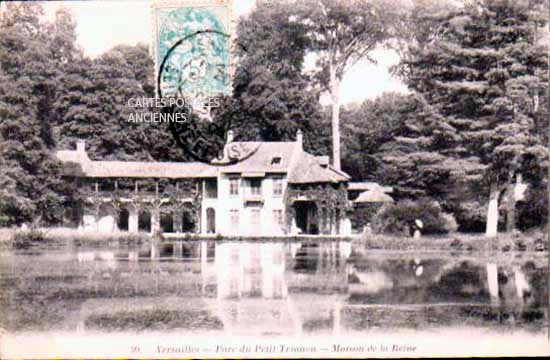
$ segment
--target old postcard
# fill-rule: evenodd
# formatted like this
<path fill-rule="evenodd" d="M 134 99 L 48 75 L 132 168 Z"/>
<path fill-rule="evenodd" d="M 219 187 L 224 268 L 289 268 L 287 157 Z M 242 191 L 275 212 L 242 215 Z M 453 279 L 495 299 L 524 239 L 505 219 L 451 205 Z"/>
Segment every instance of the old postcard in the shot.
<path fill-rule="evenodd" d="M 550 1 L 460 0 L 95 0 L 0 2 L 0 358 L 392 358 L 550 355 L 549 237 L 550 169 Z"/>

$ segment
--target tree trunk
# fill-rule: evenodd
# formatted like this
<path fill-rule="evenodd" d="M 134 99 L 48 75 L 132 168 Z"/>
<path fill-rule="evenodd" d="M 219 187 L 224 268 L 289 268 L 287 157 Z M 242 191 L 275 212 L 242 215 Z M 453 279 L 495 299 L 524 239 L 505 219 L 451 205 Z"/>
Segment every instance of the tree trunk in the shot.
<path fill-rule="evenodd" d="M 340 144 L 339 117 L 340 104 L 339 91 L 340 80 L 338 78 L 336 74 L 336 70 L 332 64 L 330 70 L 330 90 L 332 106 L 332 135 L 333 165 L 335 169 L 339 170 L 341 169 Z"/>
<path fill-rule="evenodd" d="M 515 212 L 516 203 L 515 194 L 515 184 L 511 183 L 508 187 L 507 206 L 507 222 L 506 226 L 507 232 L 511 232 L 516 229 Z"/>
<path fill-rule="evenodd" d="M 486 227 L 486 237 L 496 237 L 497 233 L 498 221 L 498 199 L 500 192 L 496 184 L 491 185 L 489 205 L 488 208 Z"/>

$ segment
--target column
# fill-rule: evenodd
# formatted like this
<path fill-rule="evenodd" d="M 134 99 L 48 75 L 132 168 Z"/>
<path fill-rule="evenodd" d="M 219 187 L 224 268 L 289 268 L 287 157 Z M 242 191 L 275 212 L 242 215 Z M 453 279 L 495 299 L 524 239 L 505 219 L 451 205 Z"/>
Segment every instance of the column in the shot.
<path fill-rule="evenodd" d="M 182 258 L 183 256 L 183 243 L 180 241 L 173 243 L 173 257 L 178 258 Z"/>
<path fill-rule="evenodd" d="M 348 218 L 350 217 L 345 217 L 341 219 L 340 224 L 340 235 L 343 235 L 347 236 L 351 235 L 351 220 Z"/>
<path fill-rule="evenodd" d="M 150 256 L 151 254 L 151 259 L 158 259 L 160 256 L 160 249 L 159 242 L 154 240 L 151 243 L 151 249 Z"/>
<path fill-rule="evenodd" d="M 129 207 L 128 229 L 129 233 L 137 233 L 138 231 L 138 210 L 134 207 Z"/>
<path fill-rule="evenodd" d="M 177 233 L 179 232 L 183 232 L 183 224 L 182 217 L 182 213 L 181 209 L 180 211 L 175 210 L 172 214 L 173 218 L 173 231 Z"/>
<path fill-rule="evenodd" d="M 156 234 L 160 229 L 160 209 L 156 208 L 151 210 L 151 232 L 152 234 Z"/>

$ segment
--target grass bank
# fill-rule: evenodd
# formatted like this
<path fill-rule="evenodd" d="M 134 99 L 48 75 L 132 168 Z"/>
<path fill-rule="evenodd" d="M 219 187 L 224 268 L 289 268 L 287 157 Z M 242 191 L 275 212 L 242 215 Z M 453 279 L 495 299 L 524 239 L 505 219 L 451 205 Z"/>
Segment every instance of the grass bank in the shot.
<path fill-rule="evenodd" d="M 403 251 L 469 251 L 473 252 L 482 251 L 500 251 L 504 252 L 513 251 L 541 252 L 548 250 L 548 235 L 539 229 L 522 233 L 500 233 L 497 237 L 489 239 L 485 237 L 485 234 L 471 234 L 457 233 L 442 235 L 433 235 L 421 236 L 418 240 L 411 237 L 396 236 L 383 234 L 367 234 L 359 236 L 354 240 L 354 244 L 369 249 L 373 249 Z"/>
<path fill-rule="evenodd" d="M 104 244 L 114 242 L 132 244 L 139 244 L 150 240 L 151 234 L 145 233 L 131 234 L 127 232 L 102 233 L 98 232 L 82 232 L 76 229 L 58 227 L 54 228 L 34 228 L 30 229 L 10 228 L 0 228 L 0 248 L 11 248 L 22 249 L 34 246 L 45 245 L 60 242 L 72 241 L 77 245 L 85 244 L 87 245 Z"/>
<path fill-rule="evenodd" d="M 394 235 L 378 234 L 367 234 L 359 235 L 349 238 L 337 238 L 347 240 L 351 239 L 355 246 L 367 249 L 373 249 L 403 251 L 463 251 L 467 252 L 492 251 L 516 251 L 537 252 L 548 251 L 548 235 L 542 228 L 522 233 L 500 233 L 496 238 L 488 239 L 483 233 L 475 234 L 456 233 L 443 235 L 428 235 L 422 236 L 418 239 Z M 114 242 L 121 244 L 139 244 L 148 242 L 152 238 L 149 233 L 131 234 L 127 232 L 101 233 L 80 232 L 76 229 L 64 228 L 44 228 L 36 229 L 0 228 L 0 248 L 26 248 L 37 245 L 71 241 L 78 245 L 102 245 Z M 174 239 L 187 241 L 198 240 L 223 240 L 244 241 L 254 240 L 267 241 L 303 241 L 307 240 L 316 241 L 335 239 L 335 237 L 309 236 L 284 236 L 257 238 L 239 237 L 226 237 L 219 235 L 214 235 L 206 237 L 192 234 L 176 235 L 166 234 L 166 239 Z"/>

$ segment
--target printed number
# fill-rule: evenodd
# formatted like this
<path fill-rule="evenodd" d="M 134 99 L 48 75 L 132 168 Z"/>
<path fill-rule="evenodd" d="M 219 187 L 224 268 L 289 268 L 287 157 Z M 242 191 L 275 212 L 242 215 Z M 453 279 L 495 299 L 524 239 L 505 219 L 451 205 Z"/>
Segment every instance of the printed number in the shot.
<path fill-rule="evenodd" d="M 131 346 L 131 352 L 134 353 L 139 353 L 141 350 L 139 346 Z"/>

